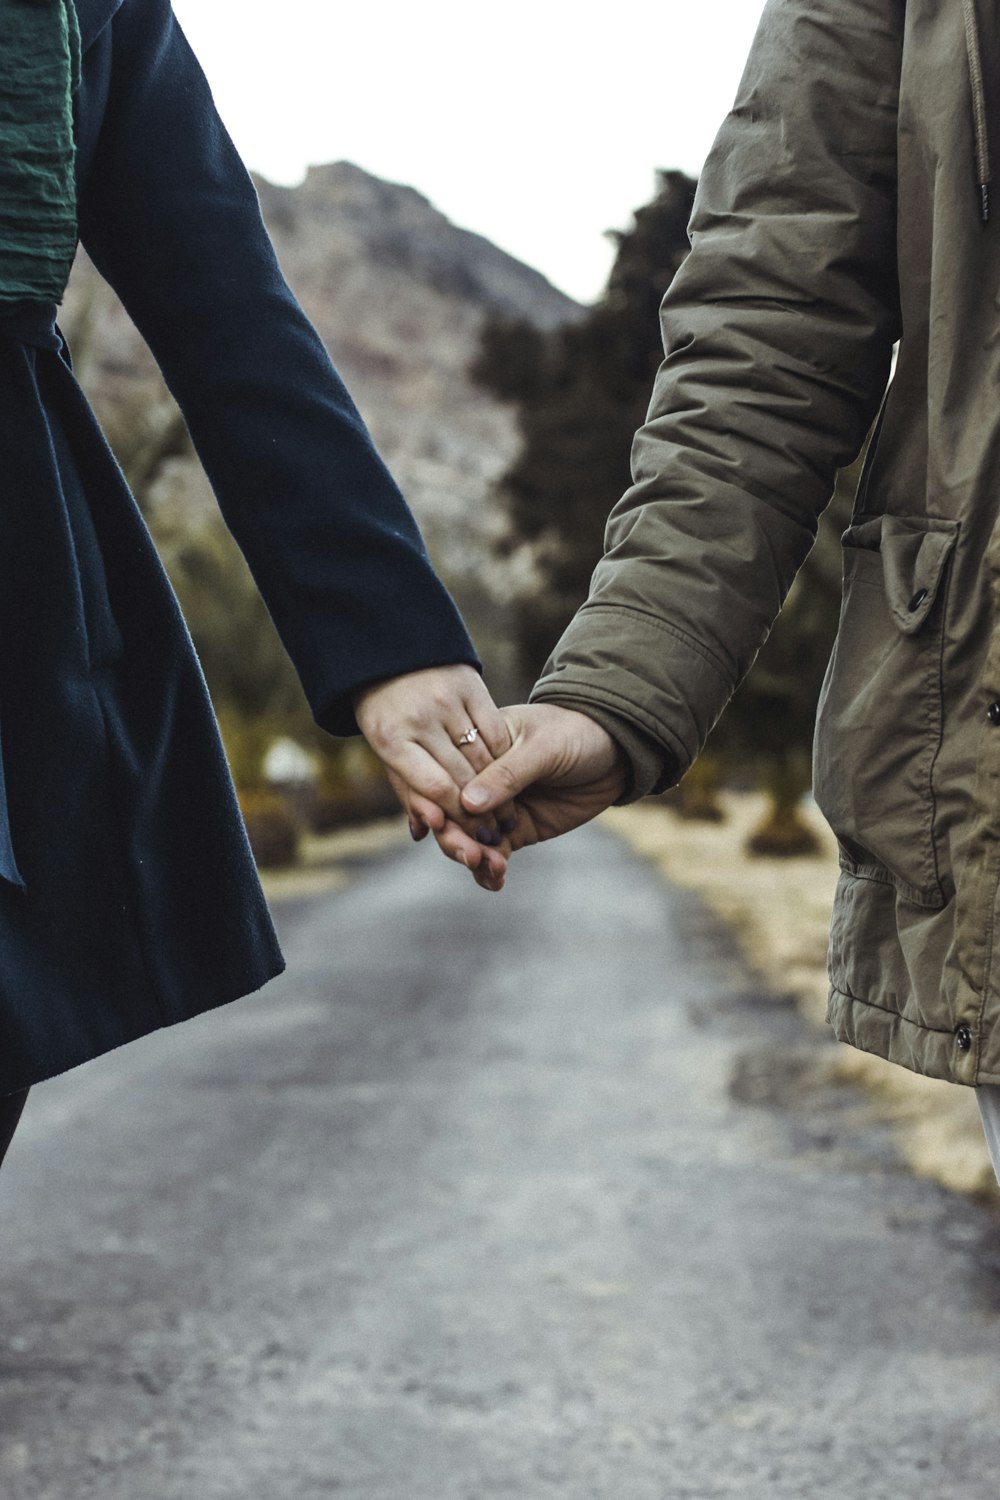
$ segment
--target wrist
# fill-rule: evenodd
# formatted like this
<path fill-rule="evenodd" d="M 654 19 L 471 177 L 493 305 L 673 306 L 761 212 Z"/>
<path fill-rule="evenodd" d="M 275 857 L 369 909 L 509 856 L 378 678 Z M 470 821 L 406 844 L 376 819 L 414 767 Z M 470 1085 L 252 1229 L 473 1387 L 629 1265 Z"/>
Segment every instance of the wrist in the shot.
<path fill-rule="evenodd" d="M 616 799 L 618 805 L 628 804 L 674 783 L 680 778 L 677 759 L 647 730 L 602 702 L 580 699 L 558 701 L 546 695 L 533 701 L 541 705 L 557 707 L 591 723 L 602 731 L 615 748 L 615 766 L 622 775 L 621 788 Z"/>

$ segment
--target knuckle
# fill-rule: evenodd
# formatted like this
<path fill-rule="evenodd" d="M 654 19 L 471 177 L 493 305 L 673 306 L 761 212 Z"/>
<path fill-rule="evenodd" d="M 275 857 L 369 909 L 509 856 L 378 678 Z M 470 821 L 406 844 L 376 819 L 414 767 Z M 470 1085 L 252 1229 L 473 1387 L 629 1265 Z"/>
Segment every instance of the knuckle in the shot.
<path fill-rule="evenodd" d="M 450 796 L 452 789 L 452 784 L 449 778 L 443 773 L 429 773 L 424 788 L 425 795 L 431 800 L 438 803 Z"/>
<path fill-rule="evenodd" d="M 394 751 L 399 742 L 399 735 L 398 728 L 392 720 L 386 719 L 377 720 L 372 724 L 367 736 L 373 748 L 380 752 L 390 753 Z"/>
<path fill-rule="evenodd" d="M 511 795 L 517 790 L 517 777 L 509 765 L 502 761 L 496 764 L 494 768 L 495 777 L 501 789 Z"/>

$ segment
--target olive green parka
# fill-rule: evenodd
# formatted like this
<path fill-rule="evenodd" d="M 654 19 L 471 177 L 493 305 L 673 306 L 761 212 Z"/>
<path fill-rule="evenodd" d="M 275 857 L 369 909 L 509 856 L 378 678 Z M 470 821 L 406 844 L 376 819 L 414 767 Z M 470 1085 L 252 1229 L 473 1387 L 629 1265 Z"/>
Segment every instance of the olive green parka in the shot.
<path fill-rule="evenodd" d="M 665 358 L 633 450 L 633 484 L 614 511 L 589 598 L 565 633 L 532 696 L 586 711 L 613 731 L 631 758 L 634 796 L 674 781 L 690 764 L 760 646 L 812 542 L 837 471 L 855 457 L 882 406 L 844 547 L 844 595 L 840 627 L 821 699 L 815 745 L 815 797 L 839 838 L 842 867 L 831 928 L 829 1017 L 839 1038 L 928 1075 L 965 1084 L 1000 1083 L 1000 959 L 994 954 L 1000 856 L 1000 212 L 989 217 L 989 181 L 1000 107 L 1000 49 L 981 56 L 978 33 L 997 35 L 998 0 L 769 0 L 738 94 L 702 175 L 691 225 L 692 249 L 662 305 Z M 895 342 L 899 357 L 886 394 Z"/>

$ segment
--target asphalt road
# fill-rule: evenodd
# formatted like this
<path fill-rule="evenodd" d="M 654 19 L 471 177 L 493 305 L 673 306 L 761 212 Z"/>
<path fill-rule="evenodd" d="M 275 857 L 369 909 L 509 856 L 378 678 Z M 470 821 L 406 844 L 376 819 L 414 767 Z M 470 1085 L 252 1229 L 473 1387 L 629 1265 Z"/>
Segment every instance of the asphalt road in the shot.
<path fill-rule="evenodd" d="M 789 1006 L 755 991 L 715 922 L 604 833 L 590 831 L 519 860 L 503 898 L 488 898 L 427 849 L 397 851 L 364 868 L 349 889 L 278 910 L 291 972 L 259 995 L 38 1088 L 0 1180 L 0 1493 L 2 1500 L 485 1500 L 590 1500 L 821 1500 L 996 1500 L 1000 1482 L 1000 1226 L 988 1212 L 908 1177 L 855 1095 L 822 1082 L 827 1045 L 808 1034 Z"/>

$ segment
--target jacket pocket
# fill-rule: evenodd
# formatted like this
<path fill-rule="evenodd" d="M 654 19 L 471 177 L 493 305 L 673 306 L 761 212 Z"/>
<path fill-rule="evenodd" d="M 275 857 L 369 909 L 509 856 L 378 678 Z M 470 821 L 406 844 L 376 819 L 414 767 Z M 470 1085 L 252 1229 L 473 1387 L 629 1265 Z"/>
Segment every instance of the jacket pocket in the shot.
<path fill-rule="evenodd" d="M 25 883 L 17 866 L 11 836 L 2 753 L 0 749 L 0 878 L 20 888 L 25 888 Z"/>
<path fill-rule="evenodd" d="M 820 696 L 814 752 L 814 795 L 839 840 L 844 867 L 856 875 L 891 881 L 908 900 L 939 908 L 946 898 L 935 828 L 934 768 L 942 735 L 942 657 L 949 562 L 958 532 L 958 521 L 889 515 L 867 519 L 860 515 L 844 535 L 844 590 L 839 629 Z"/>

